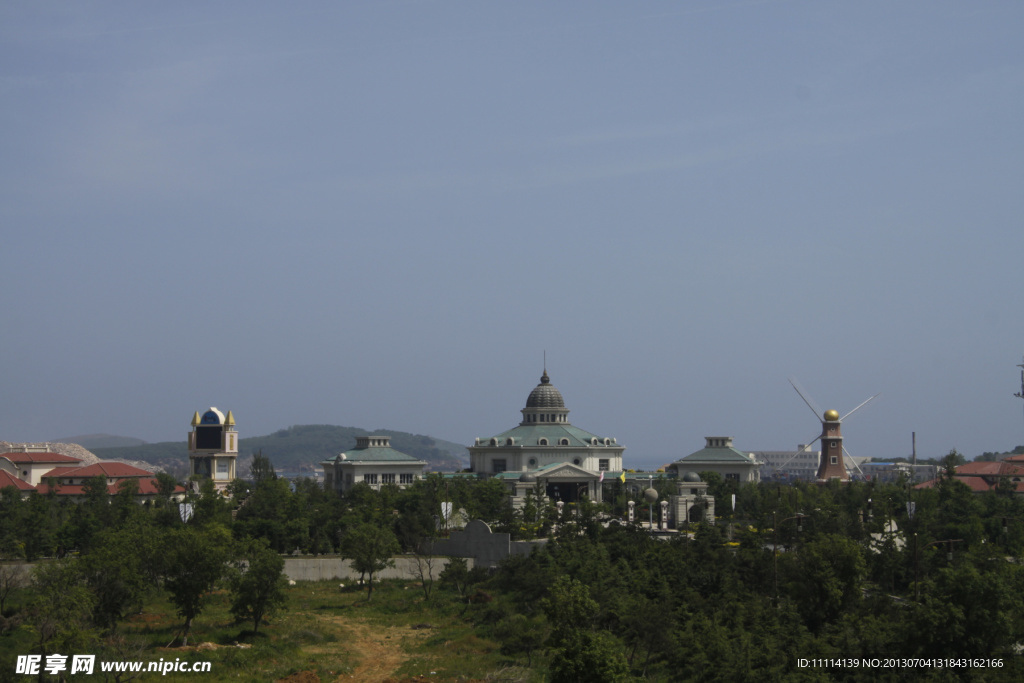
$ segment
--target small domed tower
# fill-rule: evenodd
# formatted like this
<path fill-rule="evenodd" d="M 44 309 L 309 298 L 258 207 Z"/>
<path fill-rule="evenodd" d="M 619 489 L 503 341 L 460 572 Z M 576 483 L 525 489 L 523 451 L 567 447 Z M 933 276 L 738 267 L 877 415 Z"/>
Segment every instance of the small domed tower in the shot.
<path fill-rule="evenodd" d="M 190 462 L 190 473 L 199 477 L 213 479 L 216 489 L 223 491 L 236 477 L 236 462 L 238 451 L 238 437 L 232 412 L 229 410 L 226 416 L 215 407 L 211 407 L 201 415 L 196 411 L 191 422 L 192 429 L 188 437 L 188 443 Z"/>
<path fill-rule="evenodd" d="M 835 410 L 829 410 L 824 413 L 822 424 L 823 429 L 821 437 L 822 453 L 816 479 L 821 482 L 837 479 L 848 482 L 849 478 L 843 458 L 843 438 L 841 434 L 840 414 Z"/>
<path fill-rule="evenodd" d="M 569 411 L 565 406 L 563 398 L 559 390 L 550 383 L 550 379 L 545 369 L 538 385 L 533 389 L 528 397 L 525 408 L 521 410 L 523 417 L 520 426 L 543 423 L 548 424 L 569 424 L 567 418 Z"/>

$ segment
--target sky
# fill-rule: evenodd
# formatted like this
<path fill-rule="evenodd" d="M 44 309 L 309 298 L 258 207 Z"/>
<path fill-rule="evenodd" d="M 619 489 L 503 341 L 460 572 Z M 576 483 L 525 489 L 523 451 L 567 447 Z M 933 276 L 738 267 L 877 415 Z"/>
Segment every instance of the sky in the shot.
<path fill-rule="evenodd" d="M 1024 246 L 1024 4 L 1017 2 L 414 2 L 2 3 L 0 16 L 0 441 L 37 441 L 102 432 L 156 441 L 185 440 L 193 413 L 212 405 L 234 412 L 242 438 L 301 424 L 331 424 L 426 434 L 467 445 L 513 427 L 545 364 L 577 427 L 624 443 L 626 467 L 658 466 L 703 448 L 705 436 L 731 436 L 740 450 L 791 450 L 820 434 L 820 423 L 789 384 L 794 377 L 818 408 L 847 412 L 874 394 L 882 394 L 843 423 L 844 442 L 854 457 L 909 456 L 914 432 L 919 458 L 1007 450 L 1024 443 L 1024 401 L 1015 397 L 1024 347 L 1021 259 Z"/>

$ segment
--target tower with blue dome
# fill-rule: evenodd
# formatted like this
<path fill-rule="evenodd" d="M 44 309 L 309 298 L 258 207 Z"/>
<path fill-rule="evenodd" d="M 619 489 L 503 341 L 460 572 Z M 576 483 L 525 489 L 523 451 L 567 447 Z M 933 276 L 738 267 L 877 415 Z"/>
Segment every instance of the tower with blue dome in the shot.
<path fill-rule="evenodd" d="M 238 452 L 238 436 L 233 413 L 229 410 L 226 415 L 215 407 L 211 407 L 203 413 L 195 412 L 191 423 L 192 429 L 188 437 L 188 443 L 190 463 L 190 474 L 201 478 L 212 479 L 217 489 L 223 491 L 236 477 L 236 463 Z"/>

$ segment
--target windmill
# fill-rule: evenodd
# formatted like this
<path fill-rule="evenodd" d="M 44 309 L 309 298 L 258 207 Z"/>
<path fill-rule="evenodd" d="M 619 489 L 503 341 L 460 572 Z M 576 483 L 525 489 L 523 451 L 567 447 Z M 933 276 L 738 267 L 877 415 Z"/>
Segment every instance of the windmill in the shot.
<path fill-rule="evenodd" d="M 821 450 L 822 454 L 817 474 L 817 479 L 820 483 L 834 478 L 843 481 L 849 481 L 843 457 L 844 453 L 850 457 L 857 470 L 863 474 L 859 466 L 843 445 L 843 439 L 841 433 L 841 422 L 881 394 L 871 396 L 841 418 L 837 410 L 820 411 L 807 397 L 800 389 L 794 379 L 790 378 L 790 383 L 808 407 L 812 411 L 822 424 L 822 433 L 804 446 L 794 457 L 805 451 L 816 441 L 821 440 L 822 444 Z"/>

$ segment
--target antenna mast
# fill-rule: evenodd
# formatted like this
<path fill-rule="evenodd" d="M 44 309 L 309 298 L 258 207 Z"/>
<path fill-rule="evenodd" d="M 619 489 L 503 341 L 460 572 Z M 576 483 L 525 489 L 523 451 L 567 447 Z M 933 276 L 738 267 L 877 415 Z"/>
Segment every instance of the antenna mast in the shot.
<path fill-rule="evenodd" d="M 1018 364 L 1017 367 L 1022 368 L 1021 373 L 1021 391 L 1013 395 L 1017 397 L 1024 399 L 1024 364 Z"/>

